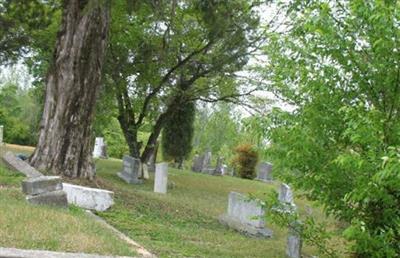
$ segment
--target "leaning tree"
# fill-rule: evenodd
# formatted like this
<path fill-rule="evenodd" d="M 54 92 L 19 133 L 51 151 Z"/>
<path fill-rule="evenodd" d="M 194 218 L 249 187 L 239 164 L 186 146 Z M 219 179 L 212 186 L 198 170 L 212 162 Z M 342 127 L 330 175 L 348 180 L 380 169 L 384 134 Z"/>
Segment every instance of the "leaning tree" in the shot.
<path fill-rule="evenodd" d="M 70 177 L 83 177 L 91 179 L 94 177 L 94 167 L 92 163 L 91 153 L 93 144 L 91 134 L 92 130 L 91 125 L 94 117 L 95 103 L 100 87 L 102 65 L 106 47 L 110 16 L 109 12 L 110 8 L 108 1 L 96 0 L 83 1 L 75 0 L 64 0 L 61 27 L 58 35 L 52 63 L 48 71 L 46 82 L 46 92 L 44 109 L 40 127 L 40 134 L 37 147 L 30 159 L 31 164 L 37 168 L 47 170 L 55 174 L 60 174 Z"/>

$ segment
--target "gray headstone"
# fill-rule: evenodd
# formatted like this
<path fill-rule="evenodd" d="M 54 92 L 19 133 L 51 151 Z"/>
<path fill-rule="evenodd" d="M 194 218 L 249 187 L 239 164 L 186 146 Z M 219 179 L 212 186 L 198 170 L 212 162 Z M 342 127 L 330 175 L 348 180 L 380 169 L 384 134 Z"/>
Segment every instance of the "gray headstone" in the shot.
<path fill-rule="evenodd" d="M 240 193 L 234 192 L 229 193 L 229 198 L 227 214 L 221 215 L 220 221 L 224 224 L 226 224 L 230 227 L 250 235 L 268 237 L 272 237 L 272 231 L 266 228 L 264 219 L 265 215 L 264 209 L 261 205 L 261 201 L 257 200 L 250 200 Z"/>
<path fill-rule="evenodd" d="M 141 164 L 139 159 L 136 159 L 132 157 L 125 155 L 123 158 L 123 171 L 119 173 L 118 174 L 119 177 L 128 183 L 133 184 L 140 184 L 143 182 L 139 178 L 141 168 Z"/>
<path fill-rule="evenodd" d="M 214 169 L 213 174 L 213 175 L 217 175 L 219 176 L 223 175 L 223 171 L 224 173 L 223 168 L 224 170 L 223 165 L 223 159 L 222 157 L 218 157 L 217 162 L 216 168 Z"/>
<path fill-rule="evenodd" d="M 166 194 L 167 193 L 168 181 L 168 163 L 164 162 L 165 163 L 160 163 L 156 164 L 156 168 L 154 186 L 154 192 Z"/>
<path fill-rule="evenodd" d="M 18 171 L 22 173 L 28 177 L 37 177 L 44 176 L 34 168 L 30 166 L 27 162 L 23 161 L 15 156 L 12 152 L 6 152 L 6 154 L 2 157 L 5 162 L 13 169 Z"/>
<path fill-rule="evenodd" d="M 202 171 L 202 167 L 204 156 L 201 156 L 197 154 L 193 157 L 192 164 L 192 171 L 196 172 L 200 172 Z"/>
<path fill-rule="evenodd" d="M 39 205 L 45 205 L 61 207 L 66 208 L 68 205 L 67 196 L 65 192 L 61 190 L 62 191 L 56 191 L 48 192 L 36 195 L 29 195 L 25 198 L 29 203 Z"/>
<path fill-rule="evenodd" d="M 273 180 L 272 175 L 272 171 L 273 165 L 267 162 L 262 162 L 258 165 L 257 170 L 257 179 L 263 181 L 271 181 Z"/>
<path fill-rule="evenodd" d="M 289 227 L 287 242 L 287 248 L 286 253 L 289 258 L 301 258 L 301 252 L 302 244 L 301 235 L 302 225 L 300 221 L 294 221 Z"/>
<path fill-rule="evenodd" d="M 210 151 L 206 152 L 202 161 L 201 173 L 202 172 L 209 173 L 209 172 L 208 168 L 209 169 L 211 165 L 212 154 Z"/>
<path fill-rule="evenodd" d="M 283 183 L 282 183 L 280 187 L 279 196 L 278 198 L 280 202 L 285 203 L 293 204 L 293 194 L 291 188 L 287 184 Z"/>
<path fill-rule="evenodd" d="M 61 178 L 57 176 L 42 176 L 40 177 L 28 178 L 22 181 L 22 190 L 25 194 L 30 195 L 35 195 L 53 191 L 58 191 L 63 189 L 62 185 Z"/>
<path fill-rule="evenodd" d="M 3 145 L 3 135 L 4 129 L 3 125 L 0 125 L 0 145 Z"/>

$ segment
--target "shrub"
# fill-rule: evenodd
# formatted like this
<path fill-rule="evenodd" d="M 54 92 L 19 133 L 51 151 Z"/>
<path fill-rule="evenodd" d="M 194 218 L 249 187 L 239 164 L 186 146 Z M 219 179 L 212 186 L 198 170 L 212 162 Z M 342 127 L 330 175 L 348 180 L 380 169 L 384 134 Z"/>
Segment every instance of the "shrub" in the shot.
<path fill-rule="evenodd" d="M 235 163 L 238 169 L 238 175 L 242 178 L 252 179 L 256 177 L 256 173 L 255 171 L 256 165 L 258 161 L 258 154 L 257 152 L 251 144 L 239 144 L 235 149 L 236 155 L 235 159 Z"/>

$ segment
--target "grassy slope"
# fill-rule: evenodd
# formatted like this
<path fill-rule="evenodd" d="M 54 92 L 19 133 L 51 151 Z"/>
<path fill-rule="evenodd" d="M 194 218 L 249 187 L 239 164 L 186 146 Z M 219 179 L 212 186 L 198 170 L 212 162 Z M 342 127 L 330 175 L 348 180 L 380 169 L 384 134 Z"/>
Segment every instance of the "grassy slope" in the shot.
<path fill-rule="evenodd" d="M 11 247 L 29 249 L 42 249 L 56 251 L 81 252 L 116 255 L 135 255 L 135 252 L 124 242 L 118 239 L 109 231 L 90 218 L 80 209 L 73 207 L 66 209 L 61 209 L 42 206 L 33 206 L 26 203 L 25 198 L 20 189 L 20 183 L 24 177 L 6 168 L 0 160 L 0 247 Z M 29 152 L 29 150 L 18 149 L 18 152 Z"/>
<path fill-rule="evenodd" d="M 218 222 L 218 217 L 226 211 L 229 191 L 236 191 L 244 193 L 251 193 L 259 198 L 263 199 L 265 194 L 277 188 L 277 184 L 270 184 L 230 177 L 216 177 L 184 171 L 171 169 L 169 175 L 169 181 L 173 181 L 176 186 L 165 195 L 153 193 L 153 179 L 148 180 L 144 185 L 128 185 L 118 178 L 116 173 L 121 170 L 122 164 L 120 160 L 96 160 L 98 179 L 96 183 L 91 183 L 92 186 L 98 186 L 115 192 L 115 204 L 110 210 L 98 214 L 111 224 L 161 257 L 281 257 L 285 257 L 286 237 L 286 231 L 278 228 L 267 222 L 267 226 L 274 231 L 274 237 L 270 239 L 260 239 L 247 237 L 225 227 Z M 313 215 L 321 221 L 327 221 L 327 228 L 336 229 L 335 221 L 326 219 L 318 207 L 312 207 Z M 300 198 L 296 198 L 300 213 L 304 214 L 307 206 L 313 206 L 310 202 Z M 337 238 L 332 243 L 335 248 L 343 251 L 345 245 L 341 239 Z M 306 245 L 303 249 L 305 255 L 315 254 L 315 250 Z M 84 184 L 85 182 L 74 182 Z"/>
<path fill-rule="evenodd" d="M 169 190 L 168 195 L 153 194 L 153 178 L 143 185 L 128 185 L 118 178 L 116 174 L 121 168 L 121 160 L 97 160 L 99 182 L 102 187 L 113 190 L 116 194 L 116 203 L 111 210 L 98 214 L 131 237 L 162 257 L 180 257 L 184 256 L 195 257 L 285 257 L 286 239 L 286 231 L 278 228 L 267 222 L 268 227 L 274 230 L 274 237 L 270 239 L 259 239 L 247 237 L 225 227 L 218 222 L 218 217 L 226 211 L 229 191 L 237 191 L 243 193 L 251 193 L 260 198 L 264 198 L 265 194 L 277 189 L 277 184 L 270 184 L 230 177 L 216 177 L 184 171 L 170 169 L 169 180 L 175 182 L 176 188 Z M 320 209 L 313 207 L 313 215 L 327 222 L 328 227 L 335 228 L 335 221 L 325 219 Z M 305 205 L 312 205 L 303 199 L 295 198 L 301 213 L 305 214 Z M 306 245 L 303 250 L 308 256 L 316 251 Z M 344 245 L 339 239 L 335 239 L 334 244 L 337 248 Z"/>

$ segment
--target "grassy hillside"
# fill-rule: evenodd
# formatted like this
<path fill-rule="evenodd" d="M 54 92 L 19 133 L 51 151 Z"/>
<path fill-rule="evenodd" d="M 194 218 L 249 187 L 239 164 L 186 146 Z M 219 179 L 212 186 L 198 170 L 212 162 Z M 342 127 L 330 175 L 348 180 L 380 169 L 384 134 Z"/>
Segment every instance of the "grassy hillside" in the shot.
<path fill-rule="evenodd" d="M 285 257 L 286 239 L 286 230 L 275 227 L 267 220 L 266 225 L 274 231 L 273 239 L 263 239 L 247 237 L 218 223 L 218 217 L 226 211 L 229 191 L 237 191 L 245 194 L 250 193 L 261 199 L 265 198 L 265 195 L 278 188 L 278 184 L 270 184 L 231 177 L 217 177 L 185 171 L 170 169 L 168 181 L 173 182 L 174 188 L 169 190 L 167 195 L 153 193 L 153 177 L 142 185 L 128 185 L 117 176 L 117 172 L 123 167 L 120 159 L 96 160 L 97 174 L 97 182 L 73 181 L 77 183 L 100 187 L 114 191 L 116 203 L 109 211 L 98 213 L 101 217 L 127 235 L 161 257 Z M 305 214 L 307 210 L 312 210 L 312 214 L 320 221 L 324 221 L 330 229 L 338 229 L 337 224 L 335 220 L 325 218 L 320 208 L 314 207 L 312 203 L 296 196 L 295 200 L 301 214 Z M 332 245 L 338 251 L 345 251 L 343 240 L 338 237 L 333 240 Z M 306 245 L 303 249 L 305 257 L 317 254 L 312 247 Z"/>
<path fill-rule="evenodd" d="M 6 168 L 0 160 L 0 246 L 28 249 L 42 249 L 56 251 L 81 252 L 114 255 L 124 255 L 133 256 L 135 253 L 128 244 L 118 239 L 113 233 L 103 227 L 85 214 L 83 210 L 73 207 L 66 209 L 54 208 L 42 206 L 34 206 L 30 205 L 25 201 L 25 197 L 20 190 L 20 184 L 24 177 Z M 29 151 L 29 149 L 15 149 L 19 152 Z"/>

